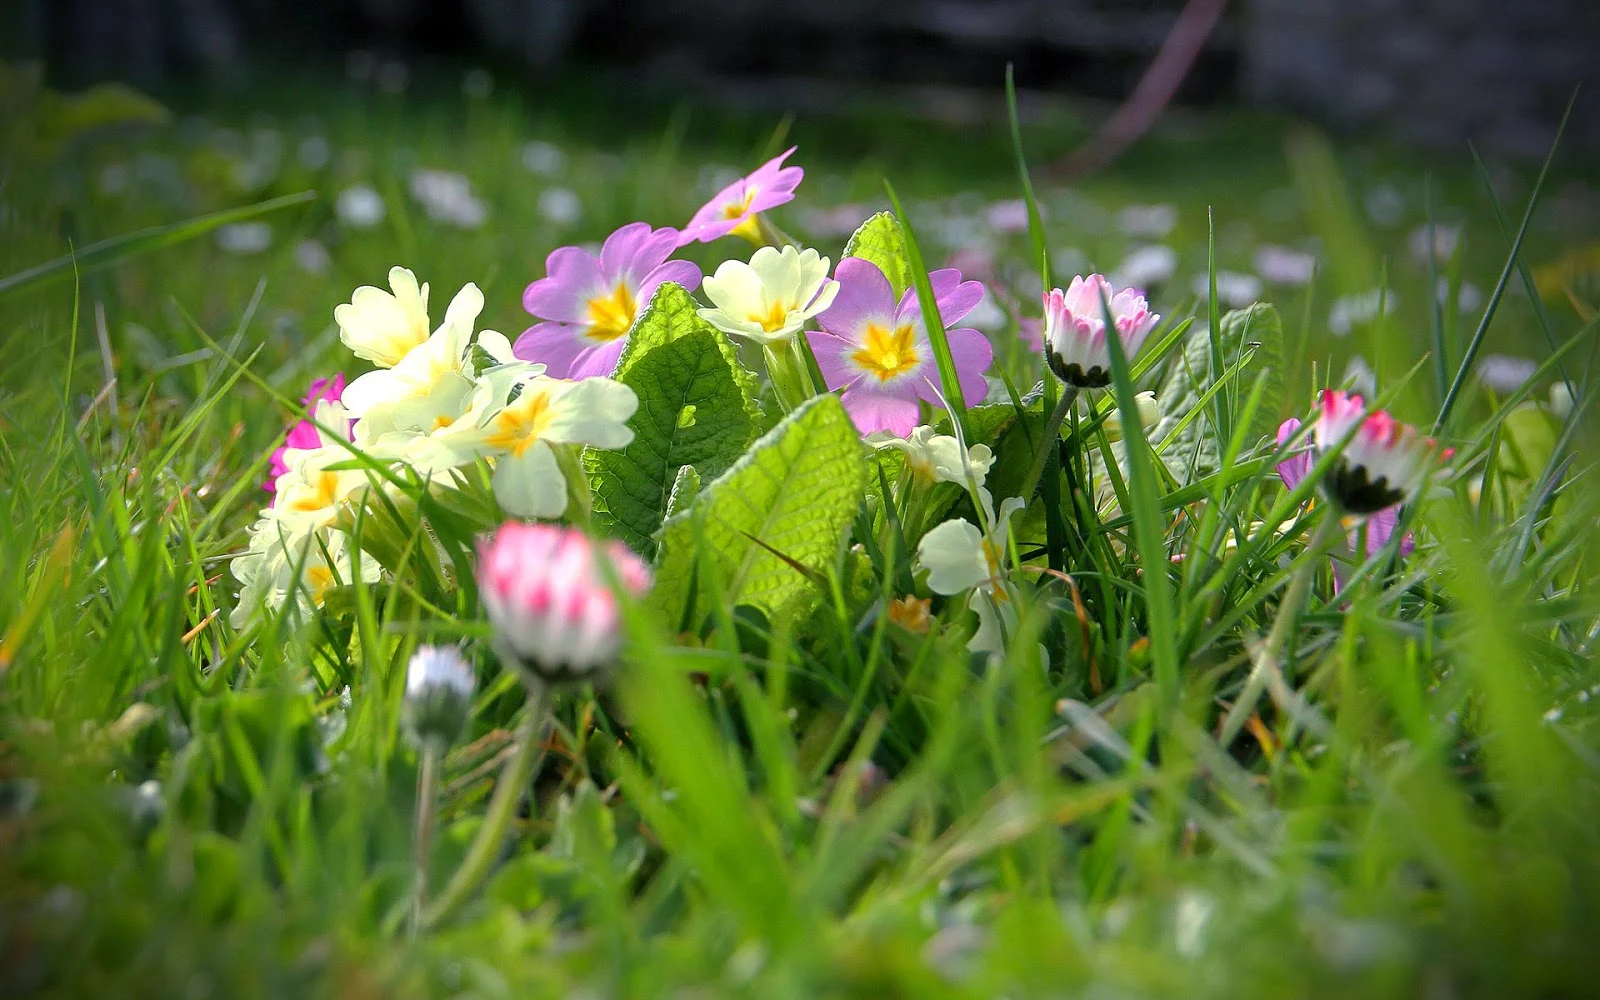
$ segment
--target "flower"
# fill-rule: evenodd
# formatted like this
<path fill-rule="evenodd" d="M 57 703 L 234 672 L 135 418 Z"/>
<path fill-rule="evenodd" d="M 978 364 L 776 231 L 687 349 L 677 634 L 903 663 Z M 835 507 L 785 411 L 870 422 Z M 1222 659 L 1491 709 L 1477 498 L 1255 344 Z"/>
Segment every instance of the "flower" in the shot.
<path fill-rule="evenodd" d="M 334 308 L 334 318 L 340 329 L 340 340 L 358 357 L 371 361 L 380 368 L 392 367 L 412 349 L 429 337 L 429 322 L 427 309 L 428 287 L 426 283 L 419 285 L 412 271 L 398 266 L 391 269 L 388 277 L 393 294 L 372 286 L 360 286 L 353 294 L 350 302 Z"/>
<path fill-rule="evenodd" d="M 679 244 L 676 229 L 652 229 L 648 223 L 636 222 L 619 228 L 607 238 L 598 256 L 572 245 L 554 250 L 547 259 L 547 276 L 528 285 L 522 301 L 529 314 L 545 319 L 526 330 L 515 343 L 516 356 L 544 363 L 551 377 L 578 379 L 611 373 L 640 310 L 662 282 L 672 281 L 692 292 L 702 280 L 699 267 L 691 262 L 668 260 Z"/>
<path fill-rule="evenodd" d="M 580 531 L 562 526 L 513 523 L 504 524 L 480 550 L 478 582 L 500 655 L 547 684 L 597 679 L 615 660 L 622 639 L 618 591 L 637 598 L 650 588 L 651 576 L 646 564 L 619 542 L 595 543 Z"/>
<path fill-rule="evenodd" d="M 1111 382 L 1109 350 L 1106 345 L 1105 316 L 1109 312 L 1122 343 L 1124 355 L 1131 360 L 1161 317 L 1149 311 L 1145 298 L 1129 287 L 1117 293 L 1104 275 L 1092 274 L 1087 278 L 1076 276 L 1066 291 L 1051 288 L 1044 296 L 1046 356 L 1051 368 L 1063 381 L 1081 388 L 1105 387 Z"/>
<path fill-rule="evenodd" d="M 327 527 L 313 530 L 265 516 L 250 527 L 250 543 L 246 551 L 233 559 L 229 567 L 241 587 L 230 621 L 236 629 L 242 629 L 263 612 L 279 609 L 293 597 L 300 612 L 307 617 L 323 604 L 330 589 L 352 583 L 358 576 L 351 546 L 345 533 Z M 376 560 L 361 559 L 358 578 L 368 583 L 377 582 L 382 572 Z"/>
<path fill-rule="evenodd" d="M 810 319 L 830 307 L 838 293 L 839 283 L 827 277 L 831 261 L 814 250 L 786 246 L 780 248 L 764 247 L 757 249 L 748 264 L 732 260 L 723 262 L 713 275 L 704 279 L 703 290 L 715 308 L 700 308 L 698 315 L 719 329 L 766 345 L 788 340 Z"/>
<path fill-rule="evenodd" d="M 818 319 L 824 330 L 808 335 L 820 369 L 830 390 L 843 388 L 841 399 L 861 433 L 887 431 L 901 437 L 909 436 L 919 419 L 919 399 L 943 407 L 938 370 L 915 290 L 907 289 L 896 301 L 891 284 L 880 269 L 869 261 L 853 257 L 842 260 L 837 270 L 839 295 Z M 993 349 L 986 337 L 974 328 L 948 329 L 946 335 L 964 398 L 979 403 L 989 390 L 983 376 L 992 359 Z M 963 281 L 959 271 L 946 268 L 928 275 L 941 320 L 950 327 L 970 312 L 984 294 L 981 282 Z"/>
<path fill-rule="evenodd" d="M 335 201 L 335 212 L 341 222 L 348 227 L 360 229 L 370 228 L 380 223 L 386 215 L 386 206 L 383 198 L 374 188 L 365 184 L 357 184 L 342 190 Z"/>
<path fill-rule="evenodd" d="M 419 747 L 430 741 L 444 748 L 458 739 L 470 713 L 470 702 L 475 686 L 474 670 L 456 647 L 423 645 L 417 649 L 408 662 L 404 702 L 402 708 L 402 725 L 408 737 Z"/>
<path fill-rule="evenodd" d="M 582 202 L 576 193 L 564 187 L 551 187 L 542 192 L 538 199 L 537 206 L 540 216 L 548 222 L 558 226 L 569 226 L 577 222 L 582 214 Z"/>
<path fill-rule="evenodd" d="M 1269 283 L 1291 286 L 1300 286 L 1310 283 L 1315 273 L 1317 262 L 1315 255 L 1279 245 L 1266 244 L 1258 248 L 1254 256 L 1254 265 L 1258 274 Z"/>
<path fill-rule="evenodd" d="M 907 467 L 917 476 L 928 482 L 944 482 L 967 486 L 969 474 L 975 487 L 981 487 L 994 460 L 992 450 L 985 444 L 974 445 L 963 454 L 959 440 L 953 436 L 936 434 L 931 426 L 916 426 L 906 438 L 874 435 L 868 442 L 879 448 L 891 448 L 905 452 Z"/>
<path fill-rule="evenodd" d="M 252 221 L 229 224 L 221 227 L 216 231 L 216 239 L 220 248 L 230 253 L 250 255 L 265 251 L 271 244 L 273 233 L 270 224 L 260 221 Z"/>
<path fill-rule="evenodd" d="M 1239 272 L 1220 270 L 1216 272 L 1217 295 L 1220 303 L 1231 308 L 1243 308 L 1258 300 L 1264 289 L 1262 280 L 1253 275 Z M 1191 286 L 1195 295 L 1202 299 L 1208 298 L 1210 289 L 1210 275 L 1204 274 L 1195 276 Z"/>
<path fill-rule="evenodd" d="M 482 225 L 487 215 L 486 206 L 473 194 L 469 179 L 460 173 L 429 168 L 418 168 L 411 173 L 409 186 L 412 195 L 421 204 L 430 219 L 468 229 L 476 228 Z"/>
<path fill-rule="evenodd" d="M 1444 460 L 1452 453 L 1447 449 L 1440 453 L 1435 440 L 1420 435 L 1414 427 L 1401 423 L 1382 410 L 1367 414 L 1362 396 L 1324 388 L 1320 398 L 1321 409 L 1312 431 L 1314 446 L 1319 455 L 1338 447 L 1349 438 L 1333 469 L 1322 483 L 1326 495 L 1348 513 L 1366 516 L 1394 506 L 1413 496 L 1421 485 L 1436 453 Z"/>
<path fill-rule="evenodd" d="M 783 167 L 782 162 L 798 148 L 791 147 L 783 153 L 762 165 L 749 175 L 734 182 L 717 193 L 694 215 L 679 237 L 679 246 L 692 242 L 708 243 L 731 233 L 758 242 L 758 214 L 793 200 L 794 191 L 804 177 L 804 170 L 798 166 Z"/>
<path fill-rule="evenodd" d="M 936 526 L 923 537 L 917 547 L 917 567 L 927 573 L 927 586 L 936 593 L 949 596 L 975 589 L 980 598 L 972 604 L 979 617 L 979 628 L 967 645 L 971 651 L 997 652 L 1003 649 L 1001 621 L 1014 626 L 1014 602 L 1002 575 L 1010 518 L 1026 505 L 1020 497 L 1008 498 L 1002 504 L 997 518 L 987 491 L 979 491 L 985 522 L 991 526 L 986 533 L 965 519 L 950 519 Z"/>
<path fill-rule="evenodd" d="M 908 595 L 902 598 L 892 599 L 887 606 L 887 617 L 890 622 L 913 634 L 924 635 L 929 631 L 931 616 L 931 600 Z"/>
<path fill-rule="evenodd" d="M 1168 235 L 1178 225 L 1178 210 L 1174 205 L 1164 203 L 1151 205 L 1130 205 L 1123 208 L 1117 215 L 1117 227 L 1130 236 L 1159 239 Z"/>
<path fill-rule="evenodd" d="M 632 441 L 634 433 L 627 423 L 637 409 L 638 399 L 631 387 L 603 377 L 574 382 L 521 373 L 514 378 L 492 377 L 479 386 L 470 414 L 459 422 L 463 429 L 444 444 L 457 464 L 483 457 L 496 460 L 491 486 L 505 511 L 516 516 L 554 518 L 564 514 L 568 501 L 566 482 L 555 451 L 555 446 L 585 444 L 601 448 L 621 448 Z"/>
<path fill-rule="evenodd" d="M 1145 288 L 1162 284 L 1171 279 L 1176 272 L 1179 260 L 1179 254 L 1170 247 L 1162 245 L 1150 245 L 1137 248 L 1130 252 L 1112 273 L 1113 284 Z"/>
<path fill-rule="evenodd" d="M 359 356 L 370 357 L 381 367 L 356 378 L 344 391 L 343 401 L 352 414 L 364 418 L 377 408 L 431 396 L 443 380 L 460 386 L 477 317 L 485 301 L 477 286 L 470 282 L 459 291 L 447 309 L 443 323 L 432 335 L 427 335 L 426 284 L 420 297 L 403 306 L 405 327 L 396 326 L 401 317 L 385 299 L 370 298 L 365 312 L 355 313 L 362 290 L 380 293 L 375 289 L 359 289 L 351 304 L 334 310 L 343 338 Z M 415 284 L 410 272 L 398 268 L 390 274 L 393 283 L 397 271 L 404 273 L 393 300 L 398 302 L 405 278 Z M 385 320 L 384 325 L 366 322 L 369 317 Z"/>
<path fill-rule="evenodd" d="M 312 382 L 307 395 L 301 402 L 312 411 L 312 419 L 299 421 L 289 429 L 283 443 L 271 453 L 269 477 L 263 487 L 269 492 L 274 492 L 276 479 L 290 471 L 285 455 L 291 450 L 312 450 L 333 442 L 329 441 L 317 425 L 341 428 L 346 432 L 346 440 L 350 440 L 348 418 L 342 407 L 326 406 L 322 404 L 338 404 L 345 386 L 342 373 L 336 373 L 332 379 L 317 379 Z"/>

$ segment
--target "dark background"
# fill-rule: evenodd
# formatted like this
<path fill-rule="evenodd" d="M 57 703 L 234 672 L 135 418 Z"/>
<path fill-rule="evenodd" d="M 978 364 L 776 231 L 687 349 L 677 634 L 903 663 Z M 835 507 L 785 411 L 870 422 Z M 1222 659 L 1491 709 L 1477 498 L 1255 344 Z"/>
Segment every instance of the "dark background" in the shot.
<path fill-rule="evenodd" d="M 114 78 L 169 92 L 174 88 L 248 89 L 280 73 L 319 62 L 337 66 L 353 50 L 487 65 L 530 82 L 575 66 L 617 75 L 642 94 L 668 92 L 722 102 L 807 108 L 847 93 L 891 86 L 997 89 L 1008 61 L 1028 87 L 1114 102 L 1127 96 L 1177 21 L 1182 0 L 788 0 L 225 0 L 7 0 L 0 23 L 4 56 L 41 59 L 61 87 Z M 1542 153 L 1575 87 L 1600 82 L 1600 2 L 1589 0 L 1234 0 L 1228 3 L 1176 96 L 1180 104 L 1224 102 L 1306 114 L 1336 128 L 1370 130 L 1422 146 L 1461 148 L 1465 141 L 1512 156 Z M 1591 151 L 1600 145 L 1600 99 L 1581 99 L 1567 140 Z"/>

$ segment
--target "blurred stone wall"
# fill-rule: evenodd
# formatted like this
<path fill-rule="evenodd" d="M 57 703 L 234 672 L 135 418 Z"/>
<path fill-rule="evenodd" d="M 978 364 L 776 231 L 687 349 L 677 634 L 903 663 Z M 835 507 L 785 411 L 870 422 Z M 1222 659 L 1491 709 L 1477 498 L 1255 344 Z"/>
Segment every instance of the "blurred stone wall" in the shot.
<path fill-rule="evenodd" d="M 64 84 L 110 77 L 142 82 L 199 74 L 222 79 L 247 75 L 253 57 L 336 58 L 355 47 L 438 52 L 441 44 L 541 68 L 556 66 L 571 52 L 645 71 L 646 79 L 805 76 L 848 84 L 928 81 L 919 74 L 943 73 L 938 82 L 993 89 L 997 84 L 996 66 L 1015 58 L 1023 83 L 1113 98 L 1125 95 L 1164 37 L 1184 0 L 837 0 L 821 4 L 779 4 L 768 0 L 0 0 L 0 56 L 41 53 Z M 1339 127 L 1374 128 L 1420 144 L 1459 147 L 1469 139 L 1488 149 L 1533 155 L 1546 147 L 1573 87 L 1586 82 L 1568 142 L 1600 149 L 1600 0 L 1236 0 L 1224 16 L 1185 94 L 1189 99 L 1237 98 L 1262 106 L 1300 111 Z M 456 29 L 441 43 L 440 25 Z"/>
<path fill-rule="evenodd" d="M 1485 148 L 1530 155 L 1544 153 L 1574 88 L 1584 85 L 1564 142 L 1591 149 L 1600 148 L 1600 0 L 1246 0 L 1242 45 L 1242 93 L 1254 103 L 1305 111 L 1337 125 L 1378 128 L 1422 145 L 1451 146 L 1469 140 Z"/>

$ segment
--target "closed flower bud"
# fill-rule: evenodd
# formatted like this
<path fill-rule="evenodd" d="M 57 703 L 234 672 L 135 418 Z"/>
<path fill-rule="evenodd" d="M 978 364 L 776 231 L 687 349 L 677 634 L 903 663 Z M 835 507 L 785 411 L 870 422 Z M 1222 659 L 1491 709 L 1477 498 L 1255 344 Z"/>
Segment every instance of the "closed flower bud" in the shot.
<path fill-rule="evenodd" d="M 1130 287 L 1117 292 L 1103 275 L 1093 274 L 1088 277 L 1076 276 L 1066 290 L 1052 289 L 1044 293 L 1044 337 L 1046 357 L 1051 369 L 1066 383 L 1082 388 L 1100 388 L 1111 384 L 1110 355 L 1106 342 L 1105 319 L 1108 311 L 1126 357 L 1133 358 L 1161 317 L 1151 312 L 1144 297 Z"/>
<path fill-rule="evenodd" d="M 548 685 L 600 680 L 613 664 L 621 643 L 621 614 L 615 587 L 637 597 L 650 587 L 650 573 L 646 564 L 619 542 L 595 543 L 579 530 L 555 525 L 510 522 L 502 526 L 480 552 L 479 585 L 500 655 Z"/>
<path fill-rule="evenodd" d="M 1325 388 L 1322 393 L 1320 412 L 1313 427 L 1313 443 L 1318 454 L 1335 448 L 1347 440 L 1336 464 L 1321 484 L 1329 498 L 1349 514 L 1370 515 L 1413 498 L 1435 460 L 1449 459 L 1452 450 L 1439 448 L 1437 442 L 1380 410 L 1368 414 L 1361 396 Z"/>
<path fill-rule="evenodd" d="M 430 742 L 446 748 L 459 738 L 468 718 L 476 679 L 472 667 L 455 647 L 421 646 L 412 656 L 408 665 L 402 721 L 407 737 L 419 747 Z"/>

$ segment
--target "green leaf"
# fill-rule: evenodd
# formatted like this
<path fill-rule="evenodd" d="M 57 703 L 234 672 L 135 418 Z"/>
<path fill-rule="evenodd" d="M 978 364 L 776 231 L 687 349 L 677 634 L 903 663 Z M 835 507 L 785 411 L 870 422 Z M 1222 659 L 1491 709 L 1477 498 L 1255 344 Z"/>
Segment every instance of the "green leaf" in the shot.
<path fill-rule="evenodd" d="M 855 232 L 846 245 L 843 256 L 860 258 L 876 265 L 889 280 L 897 300 L 913 283 L 903 228 L 893 213 L 885 210 L 870 217 Z"/>
<path fill-rule="evenodd" d="M 825 395 L 809 399 L 754 445 L 746 456 L 703 490 L 688 511 L 668 519 L 662 533 L 653 600 L 671 623 L 679 622 L 685 604 L 705 583 L 712 559 L 727 603 L 755 605 L 773 618 L 800 610 L 800 603 L 815 590 L 805 576 L 752 538 L 802 565 L 823 572 L 835 562 L 848 527 L 856 513 L 865 484 L 866 464 L 860 436 L 837 397 Z M 703 610 L 708 602 L 696 599 L 694 607 Z"/>
<path fill-rule="evenodd" d="M 1282 379 L 1283 333 L 1281 320 L 1274 306 L 1258 302 L 1244 309 L 1231 311 L 1221 316 L 1219 339 L 1224 372 L 1234 366 L 1251 344 L 1259 344 L 1245 369 L 1237 378 L 1248 381 L 1266 377 L 1270 382 L 1256 411 L 1256 426 L 1251 427 L 1249 441 L 1271 433 L 1281 408 L 1284 391 Z M 1162 441 L 1171 429 L 1197 406 L 1211 384 L 1213 338 L 1203 332 L 1193 332 L 1156 392 L 1164 417 L 1150 438 Z M 1218 473 L 1220 460 L 1216 435 L 1205 419 L 1193 420 L 1179 432 L 1162 456 L 1169 467 L 1187 481 Z"/>
<path fill-rule="evenodd" d="M 708 328 L 692 330 L 677 338 L 657 345 L 633 359 L 618 379 L 636 392 L 640 406 L 629 422 L 635 436 L 630 444 L 619 450 L 585 449 L 584 460 L 595 494 L 595 514 L 602 526 L 647 557 L 655 551 L 653 537 L 672 504 L 672 497 L 683 483 L 681 470 L 691 465 L 690 475 L 718 476 L 737 460 L 756 433 L 756 416 L 728 355 L 731 346 L 720 332 Z"/>
<path fill-rule="evenodd" d="M 29 287 L 67 279 L 94 271 L 130 257 L 195 238 L 223 225 L 256 217 L 314 200 L 316 192 L 307 191 L 271 199 L 255 204 L 226 210 L 163 226 L 154 227 L 109 238 L 46 262 L 0 278 L 0 298 Z"/>
<path fill-rule="evenodd" d="M 666 282 L 659 285 L 632 328 L 627 345 L 619 357 L 614 376 L 624 381 L 626 374 L 654 348 L 683 338 L 697 332 L 709 333 L 715 338 L 719 351 L 727 362 L 745 398 L 744 407 L 754 420 L 759 418 L 760 410 L 756 400 L 759 394 L 759 379 L 740 363 L 735 346 L 721 332 L 698 316 L 698 306 L 686 289 L 676 283 Z"/>
<path fill-rule="evenodd" d="M 679 468 L 667 503 L 666 516 L 671 517 L 687 510 L 699 494 L 702 480 L 697 470 L 691 465 L 684 465 Z"/>

